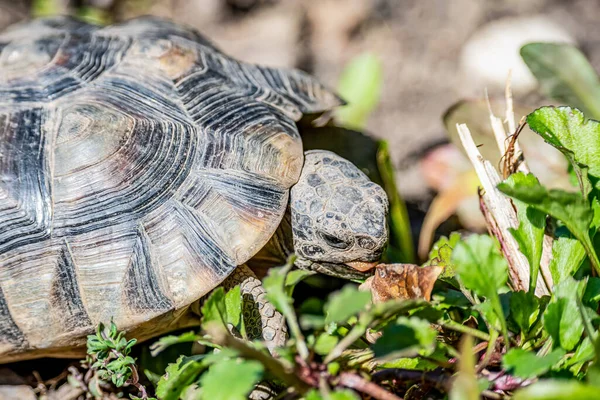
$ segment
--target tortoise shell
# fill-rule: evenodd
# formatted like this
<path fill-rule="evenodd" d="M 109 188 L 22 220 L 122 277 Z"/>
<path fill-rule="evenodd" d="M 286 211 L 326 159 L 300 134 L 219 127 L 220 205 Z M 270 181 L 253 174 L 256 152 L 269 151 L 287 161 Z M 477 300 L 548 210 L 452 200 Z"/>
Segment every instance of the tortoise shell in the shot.
<path fill-rule="evenodd" d="M 150 335 L 160 315 L 162 323 L 174 323 L 180 311 L 215 287 L 239 265 L 247 261 L 269 240 L 280 222 L 287 205 L 289 188 L 297 181 L 303 164 L 302 145 L 295 123 L 303 114 L 323 111 L 341 103 L 338 97 L 301 71 L 267 68 L 244 64 L 226 56 L 195 31 L 157 18 L 142 18 L 104 28 L 62 17 L 19 24 L 0 34 L 0 360 L 30 357 L 19 353 L 52 354 L 56 349 L 82 345 L 98 323 L 113 320 L 123 330 L 146 326 L 144 335 Z"/>

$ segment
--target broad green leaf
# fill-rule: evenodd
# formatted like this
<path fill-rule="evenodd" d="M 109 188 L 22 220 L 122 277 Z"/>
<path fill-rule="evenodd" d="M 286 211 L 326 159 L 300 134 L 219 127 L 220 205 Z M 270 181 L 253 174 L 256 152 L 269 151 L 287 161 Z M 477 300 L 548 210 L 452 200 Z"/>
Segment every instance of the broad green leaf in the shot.
<path fill-rule="evenodd" d="M 465 287 L 488 299 L 497 317 L 504 336 L 508 336 L 505 318 L 498 292 L 506 284 L 508 277 L 508 266 L 504 257 L 500 253 L 496 241 L 489 236 L 485 235 L 473 235 L 464 241 L 460 241 L 456 246 L 453 252 L 452 259 L 456 266 L 457 274 Z"/>
<path fill-rule="evenodd" d="M 555 285 L 561 282 L 566 278 L 573 275 L 578 270 L 585 258 L 586 254 L 585 249 L 581 243 L 568 232 L 564 233 L 560 233 L 557 238 L 553 241 L 552 248 L 552 257 L 549 266 L 553 281 Z"/>
<path fill-rule="evenodd" d="M 166 370 L 164 375 L 159 380 L 156 391 L 156 395 L 162 400 L 178 400 L 182 392 L 190 385 L 194 382 L 207 365 L 203 360 L 203 356 L 188 357 L 182 356 L 174 363 L 169 365 Z"/>
<path fill-rule="evenodd" d="M 521 47 L 521 56 L 540 84 L 542 91 L 547 95 L 565 104 L 580 108 L 592 117 L 600 119 L 600 82 L 597 74 L 583 54 L 575 46 L 568 44 L 546 43 L 531 43 Z"/>
<path fill-rule="evenodd" d="M 509 317 L 516 323 L 522 333 L 526 334 L 537 319 L 539 315 L 540 306 L 539 299 L 531 292 L 518 291 L 513 293 L 509 301 L 510 313 Z"/>
<path fill-rule="evenodd" d="M 537 182 L 531 179 L 519 179 L 519 184 L 515 184 L 516 180 L 503 182 L 498 185 L 498 189 L 509 196 L 521 201 L 553 217 L 562 221 L 573 235 L 581 242 L 597 271 L 600 270 L 600 261 L 595 253 L 589 233 L 589 228 L 593 218 L 593 212 L 587 200 L 579 193 L 573 193 L 555 189 L 549 190 Z"/>
<path fill-rule="evenodd" d="M 200 386 L 202 389 L 202 399 L 207 400 L 219 399 L 222 400 L 246 400 L 248 394 L 253 388 L 255 384 L 259 382 L 262 377 L 264 368 L 259 362 L 250 360 L 243 360 L 229 359 L 211 365 L 207 372 L 203 374 L 200 380 Z"/>
<path fill-rule="evenodd" d="M 550 353 L 544 356 L 539 356 L 532 352 L 516 348 L 512 348 L 504 356 L 502 362 L 505 369 L 512 369 L 513 374 L 524 379 L 537 377 L 545 373 L 558 363 L 565 354 L 564 349 L 556 349 Z"/>
<path fill-rule="evenodd" d="M 496 241 L 489 236 L 485 235 L 472 235 L 464 241 L 458 242 L 452 254 L 452 260 L 456 266 L 458 275 L 460 279 L 466 287 L 480 295 L 488 298 L 497 297 L 498 291 L 506 284 L 508 277 L 508 267 L 506 261 L 499 252 Z"/>
<path fill-rule="evenodd" d="M 347 321 L 350 317 L 355 315 L 364 310 L 371 301 L 371 293 L 366 291 L 359 291 L 354 285 L 346 285 L 339 291 L 332 294 L 325 305 L 324 310 L 326 314 L 326 323 L 342 323 Z"/>
<path fill-rule="evenodd" d="M 433 351 L 437 332 L 433 330 L 428 322 L 417 318 L 411 318 L 401 317 L 396 321 L 389 324 L 382 330 L 382 335 L 372 346 L 375 356 L 379 357 L 395 355 L 397 357 L 405 357 L 415 353 L 419 350 Z"/>
<path fill-rule="evenodd" d="M 586 285 L 586 281 L 578 281 L 569 277 L 554 287 L 554 292 L 551 301 L 548 305 L 544 314 L 543 321 L 545 329 L 553 339 L 555 346 L 559 346 L 568 351 L 574 349 L 581 339 L 584 329 L 584 324 L 582 317 L 578 311 L 577 300 L 582 298 Z"/>
<path fill-rule="evenodd" d="M 511 233 L 517 242 L 520 250 L 527 259 L 530 267 L 530 279 L 529 290 L 533 292 L 536 286 L 542 252 L 544 233 L 546 222 L 546 214 L 529 206 L 525 203 L 515 199 L 513 202 L 517 210 L 517 215 L 519 219 L 519 227 L 516 229 L 510 228 Z M 531 174 L 526 175 L 522 174 L 513 174 L 505 180 L 510 186 L 538 184 L 539 182 L 536 177 Z"/>
<path fill-rule="evenodd" d="M 587 120 L 582 112 L 576 109 L 568 107 L 543 107 L 536 110 L 527 116 L 527 122 L 530 128 L 537 133 L 547 142 L 564 153 L 571 162 L 573 167 L 577 170 L 581 164 L 588 167 L 587 174 L 596 187 L 600 178 L 600 123 L 593 120 Z"/>
<path fill-rule="evenodd" d="M 374 55 L 367 53 L 356 57 L 346 66 L 342 72 L 338 86 L 338 92 L 343 99 L 347 102 L 347 105 L 338 109 L 336 113 L 336 119 L 339 125 L 354 129 L 360 130 L 364 129 L 369 115 L 379 103 L 383 81 L 383 71 L 381 61 Z"/>
<path fill-rule="evenodd" d="M 543 380 L 516 392 L 513 400 L 595 400 L 600 398 L 600 388 L 589 385 L 573 380 Z"/>

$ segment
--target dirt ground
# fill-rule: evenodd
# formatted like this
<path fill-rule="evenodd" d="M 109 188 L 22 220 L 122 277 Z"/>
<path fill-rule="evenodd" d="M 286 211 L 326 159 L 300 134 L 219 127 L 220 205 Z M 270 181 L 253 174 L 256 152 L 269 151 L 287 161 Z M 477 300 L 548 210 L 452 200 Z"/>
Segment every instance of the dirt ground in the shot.
<path fill-rule="evenodd" d="M 393 159 L 398 171 L 398 182 L 401 192 L 407 199 L 425 200 L 430 196 L 414 163 L 424 150 L 445 141 L 445 133 L 440 117 L 448 107 L 461 98 L 482 96 L 485 85 L 460 70 L 460 54 L 464 45 L 478 28 L 493 20 L 510 16 L 530 16 L 543 15 L 570 33 L 591 59 L 595 67 L 600 67 L 600 25 L 596 22 L 600 11 L 600 2 L 585 0 L 276 0 L 181 0 L 161 1 L 139 0 L 124 1 L 96 0 L 95 5 L 113 8 L 120 19 L 147 13 L 166 16 L 193 26 L 205 34 L 227 52 L 243 60 L 274 66 L 299 67 L 314 74 L 330 86 L 335 87 L 342 68 L 353 57 L 364 52 L 371 52 L 379 57 L 384 66 L 384 87 L 380 105 L 368 122 L 368 130 L 375 136 L 387 139 L 390 143 Z M 28 16 L 28 2 L 9 0 L 0 0 L 0 28 Z"/>

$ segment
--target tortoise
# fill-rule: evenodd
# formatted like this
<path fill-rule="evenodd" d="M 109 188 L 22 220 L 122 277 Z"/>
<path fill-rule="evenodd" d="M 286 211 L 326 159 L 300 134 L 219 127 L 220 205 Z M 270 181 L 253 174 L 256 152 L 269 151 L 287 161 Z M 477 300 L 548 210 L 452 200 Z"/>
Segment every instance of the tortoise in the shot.
<path fill-rule="evenodd" d="M 380 257 L 388 239 L 386 193 L 353 164 L 329 151 L 304 151 L 296 122 L 304 115 L 320 114 L 344 103 L 339 97 L 311 76 L 298 70 L 254 66 L 229 57 L 194 30 L 156 17 L 142 17 L 103 28 L 68 17 L 55 17 L 16 24 L 0 34 L 0 363 L 39 357 L 72 357 L 81 354 L 87 337 L 100 322 L 114 321 L 117 327 L 142 340 L 191 324 L 198 301 L 220 284 L 230 287 L 238 282 L 257 305 L 248 320 L 256 335 L 275 347 L 285 336 L 285 324 L 280 314 L 265 300 L 264 290 L 250 268 L 280 264 L 294 251 L 297 267 L 348 278 L 361 277 Z"/>

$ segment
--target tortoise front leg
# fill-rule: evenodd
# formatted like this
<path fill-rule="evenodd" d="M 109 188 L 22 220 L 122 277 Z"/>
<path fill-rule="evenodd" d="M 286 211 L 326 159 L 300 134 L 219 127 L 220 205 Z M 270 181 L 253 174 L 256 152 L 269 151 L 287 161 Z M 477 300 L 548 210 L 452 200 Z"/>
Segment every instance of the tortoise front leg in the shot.
<path fill-rule="evenodd" d="M 239 284 L 243 300 L 243 314 L 246 331 L 250 340 L 258 339 L 263 340 L 272 355 L 275 348 L 284 346 L 287 336 L 287 328 L 283 315 L 277 311 L 273 305 L 267 301 L 266 292 L 261 282 L 247 265 L 242 265 L 237 267 L 233 273 L 221 284 L 227 290 L 228 290 Z"/>

